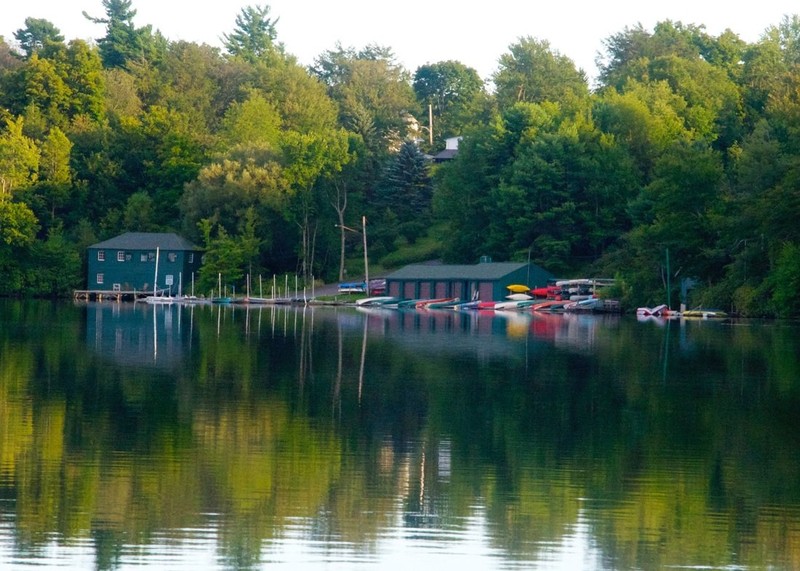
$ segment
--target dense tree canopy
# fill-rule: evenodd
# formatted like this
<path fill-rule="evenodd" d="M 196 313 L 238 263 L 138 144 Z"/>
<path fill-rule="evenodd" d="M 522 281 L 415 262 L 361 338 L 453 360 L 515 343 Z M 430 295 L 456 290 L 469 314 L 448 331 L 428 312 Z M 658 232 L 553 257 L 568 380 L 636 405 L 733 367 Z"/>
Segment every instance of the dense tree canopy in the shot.
<path fill-rule="evenodd" d="M 247 6 L 222 34 L 225 49 L 166 39 L 147 25 L 137 28 L 132 0 L 102 0 L 104 15 L 86 17 L 103 27 L 94 43 L 68 39 L 49 21 L 29 17 L 10 43 L 0 38 L 0 266 L 6 276 L 2 293 L 61 294 L 80 284 L 78 260 L 86 245 L 127 230 L 179 231 L 208 249 L 205 288 L 224 270 L 232 284 L 249 272 L 292 273 L 331 280 L 345 273 L 345 227 L 358 227 L 363 216 L 369 219 L 372 263 L 388 268 L 399 247 L 412 250 L 426 236 L 445 260 L 467 263 L 486 253 L 496 259 L 533 260 L 563 276 L 592 274 L 618 278 L 626 305 L 665 302 L 667 282 L 677 289 L 689 277 L 691 304 L 709 303 L 751 315 L 796 315 L 799 310 L 791 295 L 798 271 L 800 192 L 800 18 L 787 16 L 749 44 L 729 29 L 714 37 L 701 25 L 664 21 L 649 30 L 637 25 L 609 36 L 598 59 L 599 74 L 591 88 L 584 72 L 540 38 L 520 37 L 499 58 L 490 89 L 474 70 L 456 60 L 427 63 L 413 72 L 403 69 L 388 46 L 331 47 L 304 69 L 279 40 L 279 19 L 268 6 Z M 451 137 L 461 138 L 457 156 L 443 165 L 428 159 Z M 666 276 L 665 253 L 669 252 L 672 276 Z M 57 274 L 44 269 L 60 262 Z"/>

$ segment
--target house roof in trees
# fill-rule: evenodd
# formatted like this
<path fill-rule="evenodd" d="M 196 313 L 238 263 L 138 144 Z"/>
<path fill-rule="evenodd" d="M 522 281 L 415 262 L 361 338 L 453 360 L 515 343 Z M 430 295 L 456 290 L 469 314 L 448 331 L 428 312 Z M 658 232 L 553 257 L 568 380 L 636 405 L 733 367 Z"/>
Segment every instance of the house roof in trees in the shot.
<path fill-rule="evenodd" d="M 201 250 L 199 248 L 187 240 L 174 233 L 156 233 L 134 232 L 128 232 L 112 238 L 89 246 L 90 249 L 117 249 L 140 250 L 153 250 L 159 248 L 166 250 Z"/>
<path fill-rule="evenodd" d="M 450 160 L 454 158 L 458 153 L 458 149 L 446 149 L 436 154 L 432 157 L 434 161 L 441 161 Z"/>

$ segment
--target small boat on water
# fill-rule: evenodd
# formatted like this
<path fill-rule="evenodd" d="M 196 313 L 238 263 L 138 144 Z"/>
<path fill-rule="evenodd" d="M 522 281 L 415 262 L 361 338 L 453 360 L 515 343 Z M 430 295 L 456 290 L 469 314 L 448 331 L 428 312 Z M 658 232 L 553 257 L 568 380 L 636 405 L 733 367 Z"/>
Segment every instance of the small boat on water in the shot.
<path fill-rule="evenodd" d="M 670 310 L 666 304 L 662 304 L 652 308 L 648 307 L 641 307 L 637 308 L 636 313 L 637 315 L 646 316 L 659 316 L 666 311 L 668 312 Z"/>
<path fill-rule="evenodd" d="M 396 297 L 392 296 L 376 296 L 372 297 L 364 298 L 354 301 L 357 306 L 376 306 L 389 304 L 398 302 L 400 299 Z"/>
<path fill-rule="evenodd" d="M 529 303 L 530 299 L 522 299 L 520 300 L 511 300 L 499 302 L 495 302 L 494 308 L 496 311 L 515 310 L 521 309 L 521 305 Z"/>
<path fill-rule="evenodd" d="M 414 305 L 418 309 L 424 309 L 428 308 L 432 305 L 435 305 L 445 303 L 449 303 L 458 299 L 456 298 L 436 298 L 434 299 L 426 299 L 420 300 Z"/>
<path fill-rule="evenodd" d="M 565 306 L 571 302 L 564 300 L 550 300 L 538 303 L 531 306 L 532 311 L 546 312 L 550 312 L 563 311 Z"/>
<path fill-rule="evenodd" d="M 229 304 L 232 302 L 232 298 L 227 296 L 227 291 L 223 296 L 223 291 L 221 279 L 221 272 L 218 276 L 218 289 L 217 296 L 212 295 L 211 299 L 211 303 L 216 304 Z"/>
<path fill-rule="evenodd" d="M 568 312 L 589 312 L 594 311 L 603 306 L 603 299 L 593 298 L 593 297 L 576 301 L 571 301 L 566 305 L 564 306 L 564 310 Z"/>
<path fill-rule="evenodd" d="M 153 295 L 145 297 L 145 301 L 150 304 L 172 304 L 175 300 L 170 295 L 164 295 L 164 290 L 159 294 L 157 287 L 158 271 L 160 249 L 158 246 L 156 249 L 154 278 Z"/>
<path fill-rule="evenodd" d="M 715 309 L 707 309 L 698 308 L 681 312 L 681 316 L 685 318 L 714 319 L 721 319 L 728 318 L 729 314 L 721 310 Z"/>
<path fill-rule="evenodd" d="M 451 309 L 457 304 L 461 303 L 459 297 L 455 297 L 440 301 L 435 301 L 422 306 L 426 309 Z"/>

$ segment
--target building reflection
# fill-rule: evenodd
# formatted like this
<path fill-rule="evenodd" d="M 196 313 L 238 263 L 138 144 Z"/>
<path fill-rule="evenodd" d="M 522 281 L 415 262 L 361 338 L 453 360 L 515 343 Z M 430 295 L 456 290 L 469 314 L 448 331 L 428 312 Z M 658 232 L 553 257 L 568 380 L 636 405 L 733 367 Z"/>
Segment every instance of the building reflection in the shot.
<path fill-rule="evenodd" d="M 185 350 L 191 331 L 191 323 L 183 324 L 184 319 L 188 317 L 191 322 L 193 308 L 187 308 L 185 313 L 180 306 L 172 304 L 161 305 L 141 303 L 88 303 L 86 307 L 86 345 L 97 354 L 126 367 L 155 367 L 167 369 L 179 367 L 184 358 Z"/>

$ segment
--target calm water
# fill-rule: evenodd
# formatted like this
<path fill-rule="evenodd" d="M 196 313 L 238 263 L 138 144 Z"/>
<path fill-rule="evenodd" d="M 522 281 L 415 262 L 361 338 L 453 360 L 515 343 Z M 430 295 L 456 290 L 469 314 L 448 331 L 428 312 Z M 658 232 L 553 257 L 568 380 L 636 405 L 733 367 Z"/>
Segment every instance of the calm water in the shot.
<path fill-rule="evenodd" d="M 800 559 L 800 327 L 787 324 L 648 321 L 571 315 L 535 316 L 441 312 L 413 313 L 332 308 L 155 307 L 144 305 L 74 305 L 0 300 L 0 569 L 60 568 L 75 569 L 434 569 L 798 569 Z"/>

